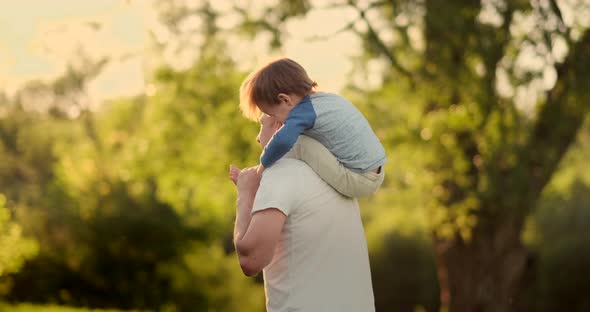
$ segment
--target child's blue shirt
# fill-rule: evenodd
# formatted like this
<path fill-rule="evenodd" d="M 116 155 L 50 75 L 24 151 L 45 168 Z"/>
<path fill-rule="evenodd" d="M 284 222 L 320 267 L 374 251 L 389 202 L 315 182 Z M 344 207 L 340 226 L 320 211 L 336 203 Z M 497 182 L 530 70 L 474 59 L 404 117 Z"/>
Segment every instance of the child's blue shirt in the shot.
<path fill-rule="evenodd" d="M 265 148 L 261 158 L 261 163 L 266 169 L 287 153 L 293 146 L 301 134 L 307 135 L 317 140 L 329 149 L 344 166 L 356 172 L 366 172 L 377 168 L 385 163 L 386 159 L 384 148 L 370 126 L 367 120 L 357 108 L 343 97 L 335 94 L 319 92 L 305 97 L 290 112 L 282 128 L 277 131 Z"/>

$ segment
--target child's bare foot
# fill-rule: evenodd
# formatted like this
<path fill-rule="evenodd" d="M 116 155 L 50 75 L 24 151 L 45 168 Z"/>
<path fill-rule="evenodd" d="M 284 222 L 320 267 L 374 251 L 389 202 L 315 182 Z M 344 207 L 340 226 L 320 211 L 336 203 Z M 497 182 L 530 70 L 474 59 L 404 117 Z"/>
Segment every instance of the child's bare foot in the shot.
<path fill-rule="evenodd" d="M 230 175 L 229 175 L 231 180 L 232 180 L 235 185 L 237 185 L 237 183 L 238 177 L 241 171 L 242 170 L 233 165 L 230 165 Z"/>

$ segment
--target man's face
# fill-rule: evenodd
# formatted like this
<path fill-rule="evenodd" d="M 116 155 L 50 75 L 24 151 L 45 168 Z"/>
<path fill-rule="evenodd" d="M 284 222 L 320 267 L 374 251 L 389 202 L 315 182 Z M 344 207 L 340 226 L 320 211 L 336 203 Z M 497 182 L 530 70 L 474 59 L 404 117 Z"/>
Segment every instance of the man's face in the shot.
<path fill-rule="evenodd" d="M 271 138 L 277 130 L 281 127 L 281 123 L 274 118 L 266 114 L 262 114 L 259 120 L 261 126 L 260 131 L 257 137 L 257 141 L 263 149 L 267 145 Z"/>

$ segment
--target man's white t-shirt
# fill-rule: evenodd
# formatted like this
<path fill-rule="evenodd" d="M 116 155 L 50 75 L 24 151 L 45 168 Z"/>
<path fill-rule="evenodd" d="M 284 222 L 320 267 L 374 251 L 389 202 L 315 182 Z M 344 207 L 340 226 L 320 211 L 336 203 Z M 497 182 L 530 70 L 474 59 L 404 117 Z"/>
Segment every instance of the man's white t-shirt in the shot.
<path fill-rule="evenodd" d="M 251 213 L 270 208 L 279 209 L 288 217 L 283 229 L 271 263 L 263 271 L 265 288 L 267 312 L 289 312 L 293 311 L 308 312 L 373 312 L 375 308 L 366 240 L 357 201 L 343 196 L 337 192 L 326 183 L 305 163 L 299 160 L 283 158 L 264 171 Z"/>

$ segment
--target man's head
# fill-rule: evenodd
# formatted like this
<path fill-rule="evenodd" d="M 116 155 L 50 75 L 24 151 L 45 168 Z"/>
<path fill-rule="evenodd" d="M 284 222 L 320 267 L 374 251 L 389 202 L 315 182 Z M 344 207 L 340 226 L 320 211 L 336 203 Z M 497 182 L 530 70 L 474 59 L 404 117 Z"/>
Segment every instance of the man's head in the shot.
<path fill-rule="evenodd" d="M 263 149 L 268 143 L 274 134 L 283 125 L 278 120 L 266 114 L 262 114 L 259 119 L 260 125 L 260 130 L 258 135 L 256 139 Z"/>
<path fill-rule="evenodd" d="M 284 122 L 291 109 L 305 96 L 313 92 L 315 87 L 317 87 L 317 83 L 310 78 L 302 66 L 290 59 L 286 58 L 282 58 L 272 62 L 252 73 L 245 79 L 240 88 L 240 108 L 243 114 L 249 119 L 256 120 L 260 117 L 261 112 L 275 118 L 280 122 Z"/>
<path fill-rule="evenodd" d="M 263 149 L 268 143 L 274 134 L 283 124 L 274 118 L 266 114 L 262 114 L 259 119 L 260 125 L 260 131 L 256 139 Z M 230 178 L 234 184 L 238 185 L 238 179 L 240 175 L 241 171 L 239 168 L 233 165 L 230 165 Z"/>

